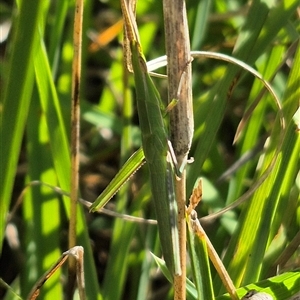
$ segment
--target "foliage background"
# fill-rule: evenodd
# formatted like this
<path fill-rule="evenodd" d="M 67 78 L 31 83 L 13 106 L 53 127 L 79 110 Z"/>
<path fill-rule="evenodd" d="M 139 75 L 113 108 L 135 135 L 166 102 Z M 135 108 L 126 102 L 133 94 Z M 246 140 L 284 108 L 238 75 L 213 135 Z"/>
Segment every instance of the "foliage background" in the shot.
<path fill-rule="evenodd" d="M 1 44 L 1 136 L 0 194 L 1 214 L 0 236 L 3 243 L 0 265 L 0 275 L 24 298 L 34 283 L 57 259 L 67 247 L 67 232 L 69 213 L 69 199 L 44 186 L 38 185 L 27 189 L 22 204 L 9 221 L 4 238 L 7 213 L 12 211 L 18 197 L 28 182 L 38 180 L 69 191 L 70 165 L 69 155 L 72 41 L 74 1 L 27 1 L 1 1 L 1 24 L 3 40 Z M 296 115 L 299 103 L 299 10 L 297 1 L 242 1 L 231 1 L 187 1 L 192 49 L 232 54 L 253 66 L 268 80 L 274 75 L 272 84 L 283 104 L 287 128 L 278 162 L 267 180 L 251 199 L 251 204 L 246 204 L 216 221 L 202 223 L 217 251 L 224 258 L 224 262 L 237 288 L 275 275 L 274 263 L 299 232 L 299 142 Z M 279 143 L 280 131 L 277 111 L 268 93 L 264 95 L 237 145 L 231 145 L 235 131 L 244 111 L 258 95 L 263 86 L 243 71 L 240 81 L 228 99 L 230 85 L 237 71 L 224 62 L 203 59 L 193 62 L 193 81 L 195 132 L 191 154 L 196 161 L 188 167 L 188 197 L 196 180 L 200 175 L 204 182 L 203 202 L 199 208 L 198 215 L 203 216 L 232 202 L 246 191 L 267 166 Z M 85 1 L 82 83 L 81 92 L 81 197 L 93 202 L 123 163 L 140 144 L 139 130 L 134 102 L 134 84 L 131 77 L 124 76 L 119 1 Z M 90 299 L 102 298 L 109 299 L 167 299 L 172 294 L 166 281 L 156 269 L 149 250 L 159 255 L 159 247 L 155 226 L 133 223 L 100 215 L 92 215 L 82 206 L 78 211 L 78 243 L 85 247 L 85 269 L 87 292 Z M 164 39 L 162 3 L 155 1 L 139 1 L 137 15 L 143 49 L 148 60 L 164 55 Z M 145 165 L 110 203 L 110 209 L 123 213 L 154 219 Z M 62 269 L 44 286 L 42 299 L 61 298 L 66 271 Z M 249 150 L 255 155 L 227 177 L 219 178 L 232 164 L 240 159 Z M 225 293 L 213 267 L 211 268 L 215 296 Z M 162 97 L 166 99 L 166 80 L 154 79 Z M 287 267 L 290 271 L 299 266 L 299 255 L 296 251 Z M 298 277 L 290 283 L 288 290 L 297 289 Z M 91 43 L 99 33 L 103 33 L 99 44 Z M 262 150 L 267 137 L 271 137 L 268 150 Z M 9 26 L 9 36 L 5 38 L 5 26 Z"/>

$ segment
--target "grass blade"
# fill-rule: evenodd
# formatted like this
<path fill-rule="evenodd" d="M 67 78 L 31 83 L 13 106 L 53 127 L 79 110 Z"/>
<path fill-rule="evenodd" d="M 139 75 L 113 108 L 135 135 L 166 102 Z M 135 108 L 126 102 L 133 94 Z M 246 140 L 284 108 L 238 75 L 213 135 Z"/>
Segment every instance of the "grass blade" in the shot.
<path fill-rule="evenodd" d="M 13 45 L 8 66 L 9 69 L 4 93 L 2 101 L 0 142 L 1 146 L 1 155 L 0 173 L 2 178 L 0 181 L 0 202 L 1 206 L 0 221 L 0 251 L 2 251 L 2 244 L 4 236 L 5 221 L 9 206 L 16 170 L 19 154 L 30 103 L 34 77 L 34 71 L 32 61 L 37 48 L 37 35 L 38 33 L 36 29 L 43 16 L 43 10 L 45 3 L 30 0 L 21 2 L 18 12 L 13 39 L 14 39 Z M 27 26 L 23 27 L 26 22 Z"/>

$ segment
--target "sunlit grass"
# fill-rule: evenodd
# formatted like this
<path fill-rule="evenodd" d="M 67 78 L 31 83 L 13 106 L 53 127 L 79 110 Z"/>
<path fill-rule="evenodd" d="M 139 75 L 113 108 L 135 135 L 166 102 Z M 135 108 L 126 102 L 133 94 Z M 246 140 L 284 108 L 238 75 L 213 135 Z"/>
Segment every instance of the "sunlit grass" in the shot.
<path fill-rule="evenodd" d="M 296 14 L 297 0 L 274 3 L 255 1 L 248 7 L 239 1 L 217 1 L 206 11 L 202 5 L 209 7 L 209 1 L 188 1 L 187 6 L 193 50 L 208 50 L 233 55 L 257 69 L 273 86 L 282 104 L 286 126 L 279 156 L 270 175 L 245 204 L 210 224 L 202 223 L 237 288 L 249 285 L 273 294 L 275 299 L 289 299 L 299 285 L 299 271 L 292 272 L 294 267 L 300 267 L 296 252 L 291 258 L 291 265 L 285 274 L 260 284 L 255 283 L 276 275 L 277 260 L 291 243 L 299 243 L 296 238 L 300 226 L 299 205 L 299 135 L 294 116 L 299 106 L 300 93 L 299 78 L 300 61 L 299 40 L 299 27 Z M 1 93 L 0 234 L 1 246 L 5 237 L 6 218 L 26 184 L 34 180 L 40 180 L 69 192 L 70 182 L 70 124 L 72 33 L 74 2 L 62 1 L 51 2 L 26 0 L 13 7 L 6 5 L 7 17 L 13 26 L 5 47 L 6 52 L 1 66 Z M 202 59 L 193 61 L 193 88 L 195 123 L 195 134 L 190 155 L 195 160 L 187 169 L 187 194 L 188 198 L 197 179 L 203 177 L 203 200 L 198 209 L 198 217 L 203 217 L 233 202 L 258 181 L 280 145 L 281 130 L 278 110 L 268 93 L 264 94 L 236 145 L 231 145 L 237 126 L 245 111 L 261 92 L 263 86 L 250 75 L 226 63 Z M 121 32 L 115 32 L 116 38 L 109 44 L 93 53 L 88 51 L 89 38 L 87 32 L 91 29 L 101 31 L 119 21 L 121 17 L 118 1 L 111 1 L 104 5 L 88 0 L 85 7 L 84 28 L 81 146 L 81 178 L 82 196 L 90 201 L 94 201 L 118 169 L 140 144 L 139 128 L 136 117 L 134 83 L 131 77 L 124 93 Z M 84 247 L 86 288 L 88 299 L 151 299 L 155 292 L 166 291 L 155 299 L 172 299 L 172 293 L 164 279 L 158 288 L 151 286 L 161 278 L 154 272 L 156 265 L 150 251 L 160 257 L 160 248 L 155 226 L 132 223 L 121 219 L 113 219 L 89 214 L 86 208 L 78 206 L 78 243 Z M 22 257 L 21 270 L 13 287 L 25 299 L 33 285 L 67 248 L 67 227 L 69 216 L 69 198 L 42 186 L 28 188 L 20 208 L 10 222 L 18 225 L 21 246 L 15 252 Z M 113 201 L 112 210 L 155 220 L 148 183 L 147 167 L 145 165 Z M 156 2 L 142 1 L 138 5 L 137 16 L 143 48 L 148 59 L 164 55 L 163 23 L 161 8 Z M 61 299 L 63 291 L 62 279 L 68 274 L 63 269 L 42 288 L 42 299 Z M 217 299 L 228 299 L 219 277 L 211 265 L 210 271 L 213 290 Z M 222 180 L 217 180 L 229 167 L 251 150 L 253 156 Z M 166 80 L 154 79 L 162 98 L 166 98 Z M 103 14 L 98 18 L 94 12 L 101 12 L 105 7 L 111 15 L 106 24 L 101 23 Z M 207 266 L 194 271 L 194 276 L 207 276 Z M 228 98 L 232 82 L 237 76 L 241 79 Z M 285 295 L 276 282 L 276 278 L 288 287 Z M 195 287 L 189 284 L 189 299 L 194 299 Z M 238 291 L 239 296 L 245 295 L 247 287 Z M 189 265 L 187 273 L 193 282 L 192 272 Z"/>

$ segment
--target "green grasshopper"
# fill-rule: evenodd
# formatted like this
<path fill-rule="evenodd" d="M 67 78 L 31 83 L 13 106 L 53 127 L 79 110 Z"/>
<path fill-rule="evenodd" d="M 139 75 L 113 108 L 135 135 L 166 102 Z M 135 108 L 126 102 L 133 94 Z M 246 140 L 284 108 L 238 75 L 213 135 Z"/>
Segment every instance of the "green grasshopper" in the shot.
<path fill-rule="evenodd" d="M 141 162 L 144 157 L 149 167 L 151 188 L 158 224 L 158 229 L 163 253 L 166 264 L 171 274 L 181 274 L 181 270 L 179 260 L 179 249 L 177 223 L 177 209 L 174 188 L 174 173 L 171 167 L 172 158 L 169 150 L 168 134 L 164 123 L 161 104 L 162 102 L 159 94 L 148 72 L 145 58 L 142 52 L 135 20 L 132 11 L 128 9 L 126 1 L 121 1 L 125 24 L 126 33 L 129 40 L 131 53 L 131 63 L 134 74 L 134 78 L 136 85 L 137 107 L 142 137 L 142 144 L 143 150 L 138 150 L 135 155 L 131 157 L 125 165 L 125 169 L 128 175 L 133 171 L 134 161 L 138 158 Z M 103 197 L 100 195 L 92 205 L 90 211 L 95 211 L 105 205 L 114 194 Z M 114 184 L 112 181 L 108 188 Z M 120 186 L 125 182 L 120 182 Z"/>

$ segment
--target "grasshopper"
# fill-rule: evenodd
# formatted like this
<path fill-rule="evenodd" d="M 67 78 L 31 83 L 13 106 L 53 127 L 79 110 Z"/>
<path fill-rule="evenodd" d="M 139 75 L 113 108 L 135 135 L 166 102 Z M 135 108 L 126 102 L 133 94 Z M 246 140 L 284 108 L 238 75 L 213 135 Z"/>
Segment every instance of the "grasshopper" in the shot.
<path fill-rule="evenodd" d="M 164 123 L 160 96 L 148 72 L 145 58 L 143 54 L 135 21 L 134 14 L 125 1 L 121 1 L 122 10 L 124 19 L 126 34 L 129 41 L 131 54 L 131 64 L 136 85 L 137 107 L 142 138 L 142 145 L 143 149 L 138 150 L 134 156 L 129 159 L 127 166 L 130 168 L 132 161 L 138 156 L 140 160 L 145 159 L 148 165 L 150 173 L 150 183 L 158 225 L 158 230 L 164 257 L 167 266 L 171 274 L 181 274 L 179 251 L 177 223 L 177 209 L 174 188 L 174 173 L 171 166 L 172 161 L 172 157 L 169 151 L 170 145 L 168 138 L 167 130 Z M 110 197 L 103 199 L 98 197 L 89 210 L 94 211 L 104 206 Z"/>

